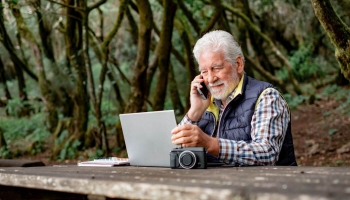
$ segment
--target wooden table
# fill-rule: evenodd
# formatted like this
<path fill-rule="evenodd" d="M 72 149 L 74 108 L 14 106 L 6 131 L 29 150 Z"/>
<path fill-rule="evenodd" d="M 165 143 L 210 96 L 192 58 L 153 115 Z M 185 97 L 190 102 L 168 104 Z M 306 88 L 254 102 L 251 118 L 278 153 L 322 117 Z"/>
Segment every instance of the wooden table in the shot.
<path fill-rule="evenodd" d="M 0 199 L 13 199 L 12 197 L 19 199 L 28 198 L 38 199 L 53 198 L 86 199 L 111 199 L 115 198 L 124 199 L 249 199 L 323 199 L 350 199 L 350 168 L 344 167 L 276 167 L 272 166 L 264 167 L 210 167 L 206 169 L 196 169 L 190 170 L 165 168 L 125 166 L 117 167 L 82 167 L 67 165 L 60 166 L 22 168 L 20 167 L 0 167 Z"/>

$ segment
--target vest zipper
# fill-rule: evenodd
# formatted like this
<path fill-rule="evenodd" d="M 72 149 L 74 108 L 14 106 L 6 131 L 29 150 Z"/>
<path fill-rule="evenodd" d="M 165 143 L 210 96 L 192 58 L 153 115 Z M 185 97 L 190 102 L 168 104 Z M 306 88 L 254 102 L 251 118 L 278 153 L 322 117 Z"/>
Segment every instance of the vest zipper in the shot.
<path fill-rule="evenodd" d="M 217 128 L 218 129 L 220 129 L 220 125 L 225 111 L 228 106 L 229 105 L 234 101 L 240 96 L 242 95 L 240 94 L 239 94 L 227 104 L 222 112 L 221 116 L 219 120 L 219 122 Z M 218 131 L 220 130 L 215 131 L 218 132 L 216 134 L 216 138 L 219 138 L 219 134 Z"/>
<path fill-rule="evenodd" d="M 217 127 L 216 120 L 214 124 L 214 129 L 212 133 L 211 132 L 211 137 L 215 137 L 215 135 L 214 135 L 217 129 Z M 215 121 L 215 117 L 214 113 L 210 112 L 214 119 Z"/>

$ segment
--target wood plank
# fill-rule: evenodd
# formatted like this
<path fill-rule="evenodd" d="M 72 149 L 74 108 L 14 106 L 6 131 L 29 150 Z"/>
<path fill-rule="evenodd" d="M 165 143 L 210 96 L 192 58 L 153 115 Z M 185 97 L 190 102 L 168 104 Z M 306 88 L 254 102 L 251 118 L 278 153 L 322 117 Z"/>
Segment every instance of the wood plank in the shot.
<path fill-rule="evenodd" d="M 67 165 L 66 166 L 20 168 L 0 168 L 0 185 L 32 188 L 75 193 L 80 194 L 105 196 L 111 198 L 144 199 L 160 199 L 158 198 L 175 199 L 181 197 L 181 199 L 198 199 L 198 197 L 206 199 L 231 199 L 237 197 L 251 199 L 282 199 L 280 198 L 310 199 L 320 198 L 327 199 L 348 199 L 350 195 L 350 168 L 342 167 L 225 167 L 211 167 L 207 169 L 198 169 L 192 170 L 146 167 L 138 167 L 128 166 L 108 168 L 102 167 L 80 167 Z"/>

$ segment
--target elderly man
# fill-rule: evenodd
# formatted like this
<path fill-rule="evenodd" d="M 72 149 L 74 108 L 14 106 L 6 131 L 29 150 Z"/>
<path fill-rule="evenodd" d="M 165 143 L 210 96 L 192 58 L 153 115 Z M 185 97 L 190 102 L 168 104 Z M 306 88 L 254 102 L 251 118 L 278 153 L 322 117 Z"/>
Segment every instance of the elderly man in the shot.
<path fill-rule="evenodd" d="M 220 162 L 237 165 L 297 165 L 295 157 L 291 131 L 290 112 L 286 102 L 278 90 L 271 84 L 253 79 L 244 73 L 244 56 L 240 47 L 231 34 L 224 31 L 213 31 L 204 35 L 195 45 L 193 52 L 199 66 L 200 75 L 196 76 L 191 83 L 190 97 L 191 107 L 179 126 L 172 130 L 172 143 L 180 144 L 184 147 L 205 147 L 207 151 L 209 162 Z M 209 91 L 209 98 L 203 99 L 196 88 L 202 88 L 201 82 L 205 83 Z"/>

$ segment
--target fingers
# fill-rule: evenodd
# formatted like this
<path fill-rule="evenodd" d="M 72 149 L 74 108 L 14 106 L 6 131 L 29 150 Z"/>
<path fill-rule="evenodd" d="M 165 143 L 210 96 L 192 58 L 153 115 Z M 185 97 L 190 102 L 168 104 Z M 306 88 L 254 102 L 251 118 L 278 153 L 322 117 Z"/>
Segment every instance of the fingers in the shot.
<path fill-rule="evenodd" d="M 171 132 L 172 134 L 176 134 L 180 132 L 181 131 L 186 130 L 190 130 L 194 128 L 192 127 L 196 125 L 187 124 L 183 124 L 185 125 L 178 126 L 174 128 Z"/>
<path fill-rule="evenodd" d="M 191 83 L 191 88 L 194 89 L 198 88 L 202 88 L 201 84 L 199 84 L 205 80 L 203 79 L 202 75 L 197 75 L 193 80 Z"/>
<path fill-rule="evenodd" d="M 177 136 L 183 135 L 180 137 L 175 137 L 174 138 L 175 134 L 172 138 L 172 143 L 176 145 L 182 145 L 182 147 L 190 147 L 197 146 L 196 143 L 197 145 L 197 141 L 192 135 L 180 134 L 182 133 L 175 135 Z"/>
<path fill-rule="evenodd" d="M 194 125 L 185 124 L 185 125 L 180 126 L 173 129 L 172 132 L 172 138 L 171 136 L 172 143 L 177 145 L 182 144 L 183 147 L 191 147 L 200 145 L 202 140 L 201 137 L 203 133 L 205 135 L 199 128 L 198 126 Z"/>

